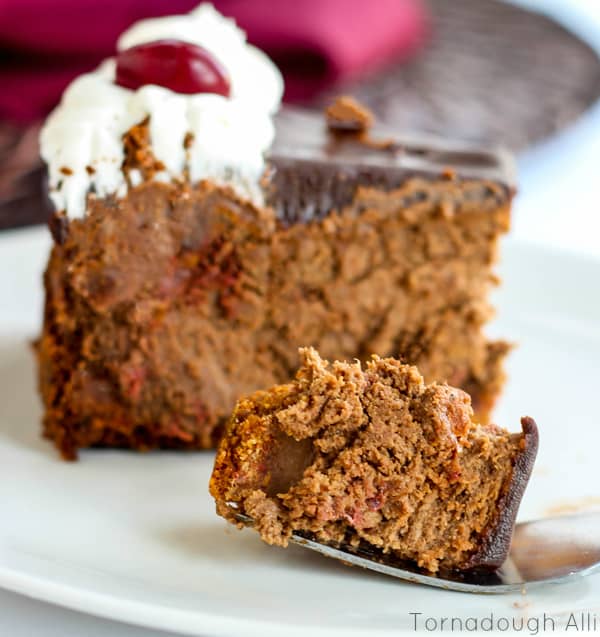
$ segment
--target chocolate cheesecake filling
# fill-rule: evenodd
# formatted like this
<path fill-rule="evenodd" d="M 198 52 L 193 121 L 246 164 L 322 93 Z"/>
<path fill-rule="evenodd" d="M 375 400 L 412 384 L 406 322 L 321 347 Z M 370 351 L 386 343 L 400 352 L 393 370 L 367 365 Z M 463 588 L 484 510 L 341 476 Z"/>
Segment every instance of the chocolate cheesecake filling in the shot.
<path fill-rule="evenodd" d="M 37 345 L 40 385 L 45 407 L 44 434 L 55 442 L 65 458 L 74 458 L 79 448 L 93 446 L 200 449 L 214 446 L 239 396 L 290 378 L 297 367 L 297 348 L 312 345 L 329 359 L 366 360 L 370 355 L 395 356 L 418 365 L 426 380 L 448 381 L 471 393 L 478 417 L 485 422 L 504 381 L 503 360 L 510 345 L 487 340 L 482 329 L 493 313 L 486 297 L 497 280 L 493 272 L 499 236 L 508 229 L 512 187 L 500 178 L 503 156 L 480 152 L 488 161 L 470 164 L 464 151 L 411 141 L 396 148 L 375 148 L 347 135 L 343 141 L 328 135 L 321 118 L 309 118 L 300 126 L 283 127 L 271 156 L 272 175 L 266 193 L 269 204 L 260 208 L 240 198 L 229 188 L 213 183 L 162 183 L 148 178 L 121 198 L 89 196 L 86 217 L 55 223 L 55 243 L 45 277 L 46 301 L 43 331 Z M 154 166 L 143 123 L 131 130 L 126 171 Z M 447 153 L 463 160 L 453 167 L 433 160 Z M 299 134 L 305 143 L 290 143 Z"/>
<path fill-rule="evenodd" d="M 329 544 L 357 547 L 364 543 L 398 559 L 410 560 L 431 573 L 444 569 L 498 568 L 506 558 L 517 511 L 537 453 L 538 435 L 533 419 L 523 418 L 521 434 L 512 434 L 494 425 L 475 425 L 468 395 L 458 389 L 443 384 L 425 384 L 417 369 L 393 359 L 372 358 L 367 364 L 323 361 L 313 349 L 302 351 L 302 364 L 293 382 L 253 394 L 238 403 L 219 447 L 210 486 L 219 514 L 237 525 L 239 513 L 252 518 L 254 527 L 267 543 L 286 546 L 292 532 L 302 532 Z M 296 460 L 282 475 L 280 468 L 291 450 Z"/>

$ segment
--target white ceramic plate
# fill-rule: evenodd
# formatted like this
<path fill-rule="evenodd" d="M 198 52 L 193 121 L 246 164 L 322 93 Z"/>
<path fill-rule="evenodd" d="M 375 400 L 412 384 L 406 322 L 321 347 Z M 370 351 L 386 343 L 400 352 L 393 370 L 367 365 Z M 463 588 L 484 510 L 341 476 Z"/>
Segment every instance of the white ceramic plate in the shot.
<path fill-rule="evenodd" d="M 600 576 L 515 595 L 489 597 L 446 592 L 407 584 L 345 566 L 295 547 L 284 550 L 263 545 L 253 532 L 230 529 L 215 513 L 207 488 L 213 453 L 142 455 L 113 451 L 83 452 L 79 463 L 63 463 L 49 444 L 39 438 L 40 406 L 35 392 L 34 365 L 27 343 L 39 327 L 42 297 L 40 279 L 50 242 L 44 229 L 5 233 L 0 239 L 0 586 L 40 599 L 115 619 L 192 634 L 215 635 L 395 635 L 413 632 L 415 616 L 421 628 L 445 616 L 506 618 L 510 622 L 544 615 L 565 623 L 570 612 L 600 612 Z M 497 421 L 516 431 L 520 415 L 533 415 L 541 427 L 541 448 L 536 468 L 521 510 L 521 520 L 600 504 L 598 457 L 600 430 L 598 395 L 600 391 L 600 262 L 507 241 L 504 251 L 504 286 L 498 296 L 500 315 L 493 331 L 521 343 L 510 359 L 510 382 L 497 413 Z"/>

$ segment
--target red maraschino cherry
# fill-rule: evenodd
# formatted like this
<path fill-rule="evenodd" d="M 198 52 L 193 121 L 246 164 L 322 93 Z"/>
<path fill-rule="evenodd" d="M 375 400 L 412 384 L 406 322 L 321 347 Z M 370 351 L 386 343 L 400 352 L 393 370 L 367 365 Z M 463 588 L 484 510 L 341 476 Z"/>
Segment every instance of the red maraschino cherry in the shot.
<path fill-rule="evenodd" d="M 152 84 L 161 86 L 182 94 L 213 93 L 230 97 L 230 84 L 228 73 L 209 51 L 197 45 L 173 39 L 165 39 L 138 45 L 119 52 L 116 57 L 116 83 L 121 86 L 135 90 L 145 85 Z"/>

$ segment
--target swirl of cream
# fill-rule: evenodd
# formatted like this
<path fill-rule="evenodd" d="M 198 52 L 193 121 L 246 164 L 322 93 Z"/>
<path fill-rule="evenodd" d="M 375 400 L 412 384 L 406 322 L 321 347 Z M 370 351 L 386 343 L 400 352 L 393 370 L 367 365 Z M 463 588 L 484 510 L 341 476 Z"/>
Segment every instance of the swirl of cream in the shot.
<path fill-rule="evenodd" d="M 262 200 L 260 180 L 265 168 L 264 153 L 272 143 L 274 135 L 273 115 L 278 109 L 283 91 L 283 81 L 278 70 L 265 54 L 247 43 L 245 35 L 232 20 L 223 17 L 210 4 L 203 4 L 187 15 L 144 20 L 134 25 L 119 38 L 118 49 L 123 50 L 139 44 L 167 38 L 198 44 L 212 53 L 228 71 L 231 87 L 230 98 L 208 93 L 183 95 L 157 85 L 146 85 L 134 91 L 115 85 L 115 61 L 108 59 L 94 72 L 80 76 L 67 88 L 60 103 L 47 119 L 40 136 L 41 154 L 48 166 L 50 195 L 57 210 L 64 210 L 71 218 L 85 215 L 87 193 L 92 191 L 101 197 L 109 195 L 125 196 L 128 184 L 122 170 L 124 156 L 123 135 L 133 126 L 148 118 L 152 153 L 166 168 L 152 177 L 166 182 L 187 173 L 192 182 L 209 179 L 232 186 L 239 195 L 260 204 Z"/>

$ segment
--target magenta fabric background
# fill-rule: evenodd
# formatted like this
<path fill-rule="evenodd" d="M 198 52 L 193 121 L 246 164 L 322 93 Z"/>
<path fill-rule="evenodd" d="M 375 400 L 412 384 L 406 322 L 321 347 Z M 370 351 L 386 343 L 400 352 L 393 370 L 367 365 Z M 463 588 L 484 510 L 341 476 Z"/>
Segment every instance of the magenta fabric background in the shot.
<path fill-rule="evenodd" d="M 401 60 L 420 46 L 427 34 L 427 14 L 422 0 L 214 0 L 215 6 L 224 14 L 235 18 L 240 26 L 246 30 L 250 41 L 269 53 L 282 69 L 286 77 L 286 100 L 297 101 L 308 100 L 319 91 L 341 81 L 379 67 L 393 60 Z M 41 118 L 57 102 L 63 89 L 73 77 L 96 66 L 100 60 L 113 54 L 117 36 L 132 23 L 144 17 L 187 12 L 198 4 L 197 0 L 0 0 L 0 118 L 23 122 Z"/>

